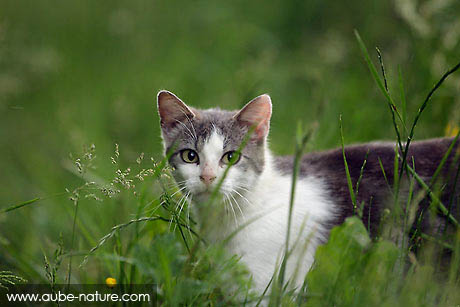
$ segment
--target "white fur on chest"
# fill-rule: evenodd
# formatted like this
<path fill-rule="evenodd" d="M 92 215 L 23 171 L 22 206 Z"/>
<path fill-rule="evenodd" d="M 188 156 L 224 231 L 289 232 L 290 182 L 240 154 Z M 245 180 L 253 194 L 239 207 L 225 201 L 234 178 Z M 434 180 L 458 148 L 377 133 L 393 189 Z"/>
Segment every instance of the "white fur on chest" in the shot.
<path fill-rule="evenodd" d="M 247 223 L 236 235 L 229 244 L 230 252 L 240 255 L 242 260 L 251 271 L 257 290 L 263 291 L 269 282 L 276 267 L 280 264 L 284 254 L 289 210 L 289 206 L 292 178 L 288 176 L 282 176 L 276 172 L 268 169 L 261 177 L 254 189 L 246 194 L 248 201 L 243 210 L 245 222 L 241 216 L 240 225 Z M 290 248 L 295 248 L 287 263 L 286 277 L 292 280 L 294 286 L 300 286 L 304 279 L 314 260 L 314 255 L 316 248 L 327 232 L 323 225 L 334 216 L 333 203 L 328 199 L 320 180 L 312 177 L 308 177 L 297 180 L 295 199 L 292 214 L 290 240 Z"/>

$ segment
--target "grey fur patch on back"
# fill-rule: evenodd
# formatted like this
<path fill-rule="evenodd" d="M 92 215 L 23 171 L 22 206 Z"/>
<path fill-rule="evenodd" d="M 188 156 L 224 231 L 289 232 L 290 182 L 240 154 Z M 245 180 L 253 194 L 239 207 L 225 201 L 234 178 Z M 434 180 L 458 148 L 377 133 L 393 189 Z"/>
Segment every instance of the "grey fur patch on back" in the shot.
<path fill-rule="evenodd" d="M 369 227 L 372 233 L 375 233 L 380 223 L 382 211 L 391 201 L 391 191 L 393 183 L 394 173 L 395 142 L 373 142 L 365 144 L 353 145 L 345 147 L 345 153 L 354 188 L 359 178 L 366 154 L 367 158 L 356 199 L 358 204 L 364 203 L 363 221 L 367 227 L 368 221 L 367 217 L 371 217 Z M 314 176 L 322 179 L 333 198 L 339 205 L 340 213 L 334 224 L 341 224 L 346 217 L 353 215 L 353 209 L 349 192 L 341 148 L 322 152 L 315 152 L 305 155 L 301 160 L 300 176 Z M 408 161 L 414 161 L 414 168 L 419 176 L 427 180 L 427 185 L 454 139 L 450 138 L 439 138 L 423 141 L 413 142 L 410 146 Z M 446 183 L 445 191 L 441 197 L 442 202 L 449 203 L 449 198 L 460 196 L 460 182 L 455 185 L 455 173 L 460 166 L 459 161 L 455 158 L 456 153 L 460 154 L 458 141 L 453 150 L 449 156 L 443 168 L 438 182 Z M 292 172 L 293 162 L 293 156 L 276 157 L 275 164 L 278 170 L 285 174 Z M 458 219 L 460 218 L 460 206 L 455 206 L 452 210 L 452 214 Z M 385 172 L 388 182 L 384 178 L 380 163 L 381 163 Z M 402 180 L 407 185 L 407 177 Z"/>

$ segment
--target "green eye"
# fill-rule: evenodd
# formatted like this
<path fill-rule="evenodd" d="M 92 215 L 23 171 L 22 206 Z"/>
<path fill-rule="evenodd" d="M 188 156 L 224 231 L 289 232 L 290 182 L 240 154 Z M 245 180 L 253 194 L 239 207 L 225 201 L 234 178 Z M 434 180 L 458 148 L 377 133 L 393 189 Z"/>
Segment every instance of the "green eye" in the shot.
<path fill-rule="evenodd" d="M 185 149 L 180 152 L 180 155 L 183 161 L 187 163 L 198 163 L 199 161 L 198 154 L 193 150 L 189 149 Z"/>
<path fill-rule="evenodd" d="M 236 164 L 240 159 L 240 154 L 235 151 L 230 151 L 226 153 L 225 153 L 222 158 L 221 161 L 225 164 Z"/>

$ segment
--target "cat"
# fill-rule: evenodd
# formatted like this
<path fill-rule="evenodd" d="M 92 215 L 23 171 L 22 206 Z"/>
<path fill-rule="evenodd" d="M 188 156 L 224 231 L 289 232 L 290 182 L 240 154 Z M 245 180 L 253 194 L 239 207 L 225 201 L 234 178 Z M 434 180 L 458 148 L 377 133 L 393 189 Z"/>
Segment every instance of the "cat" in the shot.
<path fill-rule="evenodd" d="M 267 140 L 272 112 L 271 98 L 266 94 L 256 97 L 238 111 L 228 111 L 217 108 L 202 110 L 188 106 L 174 94 L 165 90 L 158 92 L 157 103 L 164 146 L 176 181 L 186 196 L 192 198 L 192 207 L 196 212 L 198 220 L 214 221 L 210 235 L 214 241 L 233 235 L 227 245 L 229 253 L 238 255 L 250 270 L 256 290 L 262 291 L 266 288 L 282 258 L 285 247 L 293 167 L 293 156 L 275 157 L 269 150 Z M 292 251 L 286 266 L 286 274 L 293 288 L 300 287 L 313 262 L 316 248 L 327 241 L 331 228 L 342 223 L 346 217 L 353 215 L 353 206 L 350 196 L 341 148 L 324 152 L 306 154 L 301 160 L 293 207 L 289 247 Z M 390 193 L 394 169 L 395 144 L 391 142 L 376 142 L 346 147 L 345 151 L 353 184 L 358 181 L 364 161 L 366 160 L 356 200 L 358 204 L 365 204 L 362 216 L 366 226 L 375 236 L 385 205 L 391 197 Z M 407 159 L 422 179 L 428 182 L 451 144 L 454 138 L 440 138 L 411 143 Z M 216 209 L 202 208 L 223 176 L 229 163 L 233 163 L 220 186 L 224 210 L 212 215 Z M 451 176 L 446 191 L 452 191 L 456 186 L 450 170 L 459 162 L 453 158 L 460 148 L 457 142 L 441 173 L 444 177 Z M 238 150 L 251 129 L 249 139 L 238 155 Z M 438 223 L 443 225 L 447 223 L 445 218 L 439 217 Z M 451 212 L 458 219 L 460 212 L 456 209 Z M 458 187 L 453 194 L 458 202 Z M 452 197 L 451 193 L 445 193 L 444 197 Z M 407 189 L 407 184 L 402 184 L 402 189 Z M 382 166 L 387 175 L 383 177 Z"/>

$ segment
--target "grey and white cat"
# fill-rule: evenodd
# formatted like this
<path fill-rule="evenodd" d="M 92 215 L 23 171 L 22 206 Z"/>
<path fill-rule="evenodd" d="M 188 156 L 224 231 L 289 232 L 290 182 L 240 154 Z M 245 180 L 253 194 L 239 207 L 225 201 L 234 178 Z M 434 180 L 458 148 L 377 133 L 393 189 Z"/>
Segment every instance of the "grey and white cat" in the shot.
<path fill-rule="evenodd" d="M 256 287 L 260 292 L 266 287 L 282 257 L 285 246 L 293 164 L 293 157 L 275 157 L 268 148 L 267 139 L 272 111 L 272 104 L 269 95 L 262 95 L 252 100 L 238 112 L 215 109 L 201 110 L 190 107 L 169 91 L 160 91 L 158 95 L 158 106 L 165 152 L 170 154 L 169 162 L 173 169 L 174 176 L 179 185 L 194 200 L 191 208 L 195 207 L 200 216 L 200 205 L 206 202 L 230 162 L 234 163 L 222 183 L 220 192 L 227 208 L 213 230 L 214 239 L 224 238 L 239 228 L 228 245 L 229 252 L 239 255 L 251 272 Z M 287 264 L 287 275 L 291 280 L 293 286 L 300 286 L 313 263 L 315 251 L 318 245 L 325 242 L 332 227 L 341 223 L 353 213 L 341 150 L 332 150 L 327 152 L 306 154 L 302 159 L 292 215 L 290 248 L 295 248 Z M 364 221 L 367 225 L 369 215 L 371 232 L 375 233 L 384 204 L 389 196 L 389 190 L 379 164 L 380 160 L 390 181 L 393 177 L 394 143 L 371 143 L 346 147 L 346 154 L 353 183 L 357 183 L 361 167 L 367 154 L 367 161 L 357 197 L 358 203 L 373 204 L 364 208 Z M 408 159 L 415 161 L 415 169 L 422 178 L 429 180 L 453 140 L 446 138 L 412 143 Z M 451 192 L 458 202 L 459 190 L 454 183 L 452 177 L 445 189 Z M 457 144 L 441 174 L 449 176 L 454 154 L 459 148 Z M 237 151 L 252 126 L 254 130 L 239 156 Z M 457 209 L 451 212 L 458 218 L 460 214 Z M 445 223 L 446 219 L 440 218 L 439 223 Z M 445 193 L 447 197 L 453 197 L 451 193 Z"/>

